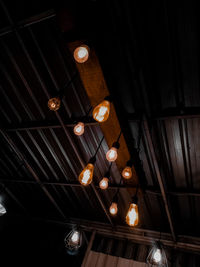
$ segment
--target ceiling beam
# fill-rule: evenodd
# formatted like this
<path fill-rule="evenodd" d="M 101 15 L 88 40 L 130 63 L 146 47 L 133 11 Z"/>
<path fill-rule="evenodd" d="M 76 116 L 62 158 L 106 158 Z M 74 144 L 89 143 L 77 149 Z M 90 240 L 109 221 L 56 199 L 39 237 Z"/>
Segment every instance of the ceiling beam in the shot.
<path fill-rule="evenodd" d="M 175 243 L 171 234 L 167 233 L 160 233 L 159 231 L 155 231 L 146 229 L 138 228 L 132 228 L 128 226 L 117 226 L 113 227 L 108 224 L 104 223 L 73 218 L 68 219 L 64 222 L 48 220 L 43 219 L 39 218 L 33 218 L 33 220 L 44 221 L 48 223 L 53 223 L 67 226 L 71 228 L 72 227 L 78 225 L 85 231 L 93 232 L 94 230 L 98 234 L 114 238 L 114 237 L 119 238 L 131 240 L 136 243 L 150 245 L 156 241 L 161 241 L 163 245 L 171 248 L 185 251 L 194 252 L 200 253 L 200 238 L 193 237 L 184 235 L 177 235 L 177 239 Z"/>
<path fill-rule="evenodd" d="M 55 11 L 52 9 L 41 13 L 34 16 L 32 16 L 26 19 L 19 22 L 14 26 L 16 27 L 10 26 L 5 27 L 1 29 L 0 30 L 0 37 L 13 32 L 16 30 L 14 29 L 22 29 L 29 26 L 40 22 L 51 18 L 55 17 L 56 15 Z"/>
<path fill-rule="evenodd" d="M 1 126 L 2 129 L 7 132 L 17 131 L 21 131 L 36 130 L 49 129 L 62 128 L 62 127 L 58 122 L 46 121 L 32 121 L 21 124 L 13 125 L 5 125 Z M 79 117 L 81 118 L 70 119 L 66 121 L 65 119 L 64 123 L 65 127 L 73 127 L 75 126 L 77 121 L 81 121 L 84 122 L 85 126 L 98 125 L 98 124 L 93 118 L 89 117 Z"/>
<path fill-rule="evenodd" d="M 153 163 L 155 171 L 159 185 L 161 192 L 165 208 L 169 224 L 172 236 L 174 241 L 176 241 L 176 237 L 173 223 L 172 218 L 172 212 L 171 212 L 167 198 L 165 189 L 162 176 L 161 175 L 158 163 L 156 156 L 155 150 L 153 144 L 152 138 L 151 136 L 149 127 L 146 118 L 144 118 L 143 123 L 143 128 L 145 136 L 146 136 L 147 142 L 149 148 Z"/>

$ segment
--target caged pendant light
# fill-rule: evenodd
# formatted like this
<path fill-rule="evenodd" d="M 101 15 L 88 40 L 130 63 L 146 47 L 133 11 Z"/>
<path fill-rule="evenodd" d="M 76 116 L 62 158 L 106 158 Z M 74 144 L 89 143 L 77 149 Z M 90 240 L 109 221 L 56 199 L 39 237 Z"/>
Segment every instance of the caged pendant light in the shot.
<path fill-rule="evenodd" d="M 152 248 L 151 249 L 147 258 L 147 266 L 152 267 L 168 267 L 167 259 L 165 251 L 161 243 L 162 242 L 156 242 Z"/>
<path fill-rule="evenodd" d="M 65 238 L 64 240 L 65 246 L 67 250 L 67 252 L 71 254 L 75 254 L 77 253 L 79 248 L 81 247 L 82 243 L 82 232 L 78 229 L 73 229 Z"/>

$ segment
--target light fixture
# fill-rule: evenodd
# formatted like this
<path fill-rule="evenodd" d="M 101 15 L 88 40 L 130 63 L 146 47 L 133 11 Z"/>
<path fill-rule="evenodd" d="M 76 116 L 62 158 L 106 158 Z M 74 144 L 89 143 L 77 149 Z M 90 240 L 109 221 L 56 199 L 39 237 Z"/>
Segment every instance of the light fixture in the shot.
<path fill-rule="evenodd" d="M 83 44 L 81 46 L 77 47 L 74 51 L 74 60 L 75 58 L 76 62 L 80 63 L 83 63 L 87 61 L 89 57 L 89 50 L 90 50 L 88 46 Z"/>
<path fill-rule="evenodd" d="M 57 111 L 60 107 L 61 101 L 59 97 L 55 97 L 50 99 L 49 98 L 48 105 L 49 109 L 53 111 Z"/>
<path fill-rule="evenodd" d="M 108 183 L 109 179 L 106 177 L 102 178 L 102 179 L 99 183 L 99 187 L 103 190 L 107 189 L 108 187 Z"/>
<path fill-rule="evenodd" d="M 126 167 L 123 169 L 122 174 L 123 178 L 126 179 L 130 179 L 132 176 L 132 162 L 130 159 L 127 163 Z"/>
<path fill-rule="evenodd" d="M 126 216 L 126 223 L 130 226 L 136 226 L 138 224 L 139 220 L 138 205 L 137 206 L 138 199 L 136 194 L 132 199 L 132 201 L 129 207 L 129 209 Z"/>
<path fill-rule="evenodd" d="M 108 118 L 110 113 L 110 97 L 106 97 L 103 101 L 94 108 L 93 112 L 93 116 L 94 120 L 95 120 L 101 123 L 101 122 L 105 122 Z"/>
<path fill-rule="evenodd" d="M 82 122 L 78 122 L 74 127 L 73 131 L 75 132 L 73 133 L 79 136 L 83 134 L 84 132 L 84 123 Z"/>
<path fill-rule="evenodd" d="M 118 154 L 117 152 L 120 146 L 119 142 L 115 142 L 115 144 L 114 142 L 111 148 L 110 148 L 106 154 L 106 159 L 110 162 L 114 162 L 117 158 Z"/>
<path fill-rule="evenodd" d="M 109 209 L 110 214 L 114 216 L 115 215 L 117 214 L 118 210 L 118 198 L 119 188 L 113 198 L 112 202 Z"/>
<path fill-rule="evenodd" d="M 85 168 L 82 171 L 79 176 L 79 181 L 82 185 L 86 186 L 90 184 L 92 182 L 93 178 L 94 166 L 94 162 L 95 164 L 96 158 L 94 157 L 92 157 Z"/>
<path fill-rule="evenodd" d="M 6 212 L 6 210 L 4 206 L 0 203 L 0 216 L 4 215 Z"/>
<path fill-rule="evenodd" d="M 160 242 L 156 242 L 154 246 L 151 249 L 149 254 L 147 258 L 147 262 L 148 266 L 152 266 L 155 267 L 157 266 L 162 267 L 166 267 L 168 266 L 167 261 L 167 259 L 165 251 Z"/>
<path fill-rule="evenodd" d="M 65 238 L 64 240 L 65 246 L 70 253 L 73 252 L 77 252 L 77 251 L 81 245 L 82 243 L 82 235 L 81 231 L 77 229 L 73 229 Z"/>

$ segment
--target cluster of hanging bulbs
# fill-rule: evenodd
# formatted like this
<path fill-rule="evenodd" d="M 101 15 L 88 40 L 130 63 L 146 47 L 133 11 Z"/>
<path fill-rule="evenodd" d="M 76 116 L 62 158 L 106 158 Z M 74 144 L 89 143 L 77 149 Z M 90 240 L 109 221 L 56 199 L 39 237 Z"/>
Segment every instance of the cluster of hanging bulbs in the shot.
<path fill-rule="evenodd" d="M 93 109 L 93 119 L 100 123 L 105 122 L 109 118 L 110 110 L 110 99 L 111 98 L 107 97 Z M 90 185 L 93 179 L 94 165 L 96 158 L 94 157 L 90 159 L 90 160 L 84 169 L 83 169 L 78 178 L 80 183 L 84 186 Z M 137 202 L 135 197 L 131 204 L 127 213 L 126 220 L 127 224 L 131 226 L 136 226 L 139 220 L 138 217 L 138 209 Z M 88 60 L 90 51 L 89 47 L 86 45 L 81 45 L 74 50 L 74 58 L 77 63 L 84 63 Z M 109 162 L 113 162 L 117 160 L 118 154 L 118 150 L 120 146 L 118 139 L 106 153 L 106 158 Z M 49 99 L 48 104 L 49 109 L 53 111 L 57 111 L 60 107 L 61 101 L 59 97 L 56 97 Z M 128 161 L 125 167 L 122 172 L 122 177 L 125 179 L 130 179 L 132 176 L 132 162 Z M 107 189 L 109 185 L 110 172 L 108 171 L 104 176 L 99 183 L 99 187 L 103 190 Z M 75 135 L 80 136 L 84 133 L 84 128 L 85 126 L 83 122 L 77 122 L 74 127 L 73 131 Z M 109 209 L 111 215 L 116 215 L 118 211 L 118 198 L 114 196 L 114 198 Z"/>

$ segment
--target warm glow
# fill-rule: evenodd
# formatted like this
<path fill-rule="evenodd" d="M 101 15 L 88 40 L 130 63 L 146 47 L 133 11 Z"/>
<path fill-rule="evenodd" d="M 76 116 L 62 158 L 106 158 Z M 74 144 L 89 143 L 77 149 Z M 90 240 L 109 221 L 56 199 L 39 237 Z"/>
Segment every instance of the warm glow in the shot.
<path fill-rule="evenodd" d="M 106 100 L 103 101 L 98 105 L 94 108 L 93 113 L 93 117 L 96 121 L 101 122 L 103 122 L 107 120 L 109 116 L 110 110 L 110 102 Z"/>
<path fill-rule="evenodd" d="M 158 263 L 162 260 L 161 251 L 160 249 L 156 249 L 153 255 L 153 260 L 157 263 Z"/>
<path fill-rule="evenodd" d="M 109 162 L 112 162 L 116 160 L 118 155 L 117 152 L 117 148 L 113 147 L 106 153 L 106 157 Z"/>
<path fill-rule="evenodd" d="M 78 47 L 74 50 L 74 56 L 75 60 L 79 63 L 83 63 L 87 61 L 89 56 L 89 47 L 85 45 L 80 45 L 82 46 Z"/>
<path fill-rule="evenodd" d="M 104 190 L 105 189 L 109 188 L 108 187 L 108 180 L 109 182 L 108 178 L 104 177 L 99 183 L 99 187 Z"/>
<path fill-rule="evenodd" d="M 128 225 L 132 226 L 136 226 L 138 223 L 139 219 L 138 210 L 138 206 L 136 204 L 132 203 L 131 203 L 126 217 L 126 221 Z"/>
<path fill-rule="evenodd" d="M 112 215 L 116 215 L 118 211 L 117 203 L 113 202 L 112 203 L 109 209 L 109 210 Z"/>
<path fill-rule="evenodd" d="M 132 172 L 131 167 L 127 166 L 123 169 L 122 174 L 123 178 L 128 179 L 130 179 L 132 176 Z"/>
<path fill-rule="evenodd" d="M 57 97 L 49 99 L 48 104 L 49 109 L 53 111 L 57 111 L 60 107 L 61 102 L 60 99 L 60 98 Z"/>
<path fill-rule="evenodd" d="M 78 231 L 75 231 L 72 236 L 71 239 L 71 240 L 74 244 L 78 244 L 79 242 L 79 240 L 80 236 Z"/>
<path fill-rule="evenodd" d="M 6 212 L 6 210 L 4 206 L 0 203 L 0 216 L 5 214 Z"/>
<path fill-rule="evenodd" d="M 85 186 L 90 184 L 92 181 L 93 177 L 94 165 L 90 163 L 87 164 L 87 165 L 81 173 L 80 172 L 79 178 L 79 182 L 83 185 Z"/>
<path fill-rule="evenodd" d="M 74 127 L 74 133 L 79 136 L 83 134 L 84 132 L 84 123 L 80 122 L 78 122 Z"/>

